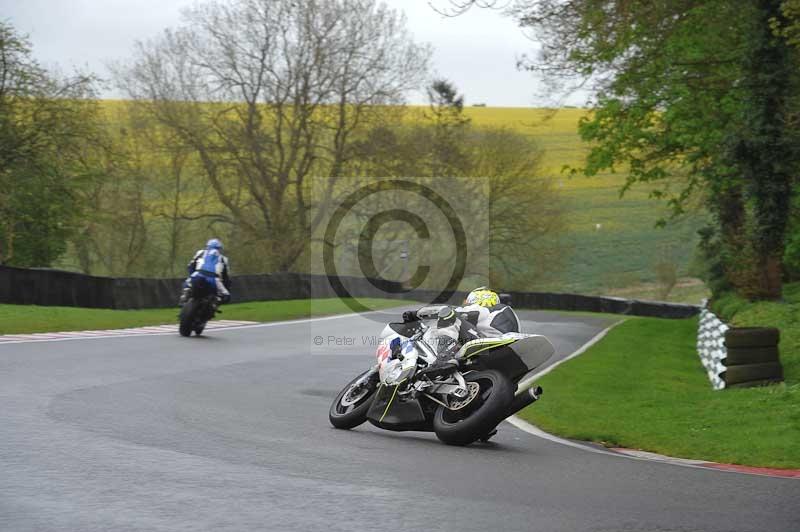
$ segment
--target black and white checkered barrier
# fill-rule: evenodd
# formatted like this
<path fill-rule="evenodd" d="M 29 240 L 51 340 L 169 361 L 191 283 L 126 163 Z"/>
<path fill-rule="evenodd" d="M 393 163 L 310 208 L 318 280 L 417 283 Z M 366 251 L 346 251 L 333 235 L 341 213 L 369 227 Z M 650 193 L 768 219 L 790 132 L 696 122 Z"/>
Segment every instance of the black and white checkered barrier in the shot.
<path fill-rule="evenodd" d="M 730 327 L 706 308 L 705 303 L 700 312 L 700 317 L 697 342 L 697 350 L 702 363 L 705 368 L 712 387 L 717 391 L 725 388 L 724 374 L 726 370 L 724 362 L 727 357 L 727 349 L 725 345 L 725 333 Z"/>

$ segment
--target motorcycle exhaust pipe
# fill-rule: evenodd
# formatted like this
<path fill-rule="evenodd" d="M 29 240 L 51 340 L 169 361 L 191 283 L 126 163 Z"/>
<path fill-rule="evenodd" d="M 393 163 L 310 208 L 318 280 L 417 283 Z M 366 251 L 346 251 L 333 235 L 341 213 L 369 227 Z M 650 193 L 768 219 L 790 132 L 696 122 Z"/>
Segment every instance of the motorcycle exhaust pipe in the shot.
<path fill-rule="evenodd" d="M 508 417 L 514 414 L 538 400 L 544 392 L 540 386 L 534 386 L 515 396 L 509 408 L 505 417 Z"/>

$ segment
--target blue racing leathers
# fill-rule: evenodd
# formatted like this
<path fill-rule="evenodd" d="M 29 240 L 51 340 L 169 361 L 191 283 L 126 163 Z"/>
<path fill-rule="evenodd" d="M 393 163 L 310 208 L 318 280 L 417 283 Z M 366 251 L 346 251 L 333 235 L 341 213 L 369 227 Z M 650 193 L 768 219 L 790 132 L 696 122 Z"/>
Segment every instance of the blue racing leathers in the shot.
<path fill-rule="evenodd" d="M 230 300 L 230 286 L 229 263 L 227 258 L 217 249 L 202 249 L 197 252 L 192 260 L 188 265 L 189 278 L 187 278 L 185 285 L 189 285 L 195 282 L 203 282 L 215 288 L 217 296 L 224 301 Z"/>

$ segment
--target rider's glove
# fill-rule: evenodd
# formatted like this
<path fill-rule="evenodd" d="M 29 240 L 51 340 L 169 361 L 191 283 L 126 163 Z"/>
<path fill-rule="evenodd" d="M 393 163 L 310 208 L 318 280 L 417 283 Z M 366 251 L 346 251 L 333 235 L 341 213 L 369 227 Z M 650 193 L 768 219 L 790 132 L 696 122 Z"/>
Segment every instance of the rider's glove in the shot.
<path fill-rule="evenodd" d="M 411 310 L 413 311 L 408 311 L 404 312 L 402 316 L 404 324 L 405 323 L 411 322 L 415 321 L 419 321 L 416 311 Z"/>

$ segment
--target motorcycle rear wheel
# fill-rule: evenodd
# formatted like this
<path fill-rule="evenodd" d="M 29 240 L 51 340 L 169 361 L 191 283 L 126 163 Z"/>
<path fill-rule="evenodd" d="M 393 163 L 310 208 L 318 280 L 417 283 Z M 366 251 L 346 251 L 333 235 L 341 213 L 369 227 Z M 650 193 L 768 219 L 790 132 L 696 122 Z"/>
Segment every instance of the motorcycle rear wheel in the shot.
<path fill-rule="evenodd" d="M 193 327 L 194 315 L 196 311 L 197 303 L 194 298 L 190 298 L 181 309 L 179 316 L 179 331 L 181 336 L 188 337 L 191 335 Z"/>
<path fill-rule="evenodd" d="M 348 430 L 356 427 L 367 421 L 367 414 L 371 406 L 377 390 L 377 386 L 375 382 L 370 382 L 364 385 L 371 387 L 367 390 L 359 390 L 350 397 L 355 397 L 355 401 L 349 405 L 343 405 L 342 402 L 349 392 L 351 394 L 355 383 L 366 374 L 362 373 L 347 384 L 338 394 L 331 405 L 329 413 L 329 421 L 335 428 Z M 361 392 L 363 396 L 357 397 Z"/>
<path fill-rule="evenodd" d="M 478 383 L 481 387 L 478 396 L 469 404 L 460 410 L 455 411 L 441 406 L 436 410 L 433 421 L 434 431 L 438 439 L 446 444 L 460 446 L 468 445 L 490 434 L 503 419 L 514 398 L 514 389 L 509 379 L 499 371 L 493 370 L 486 370 L 465 375 L 465 381 Z"/>

